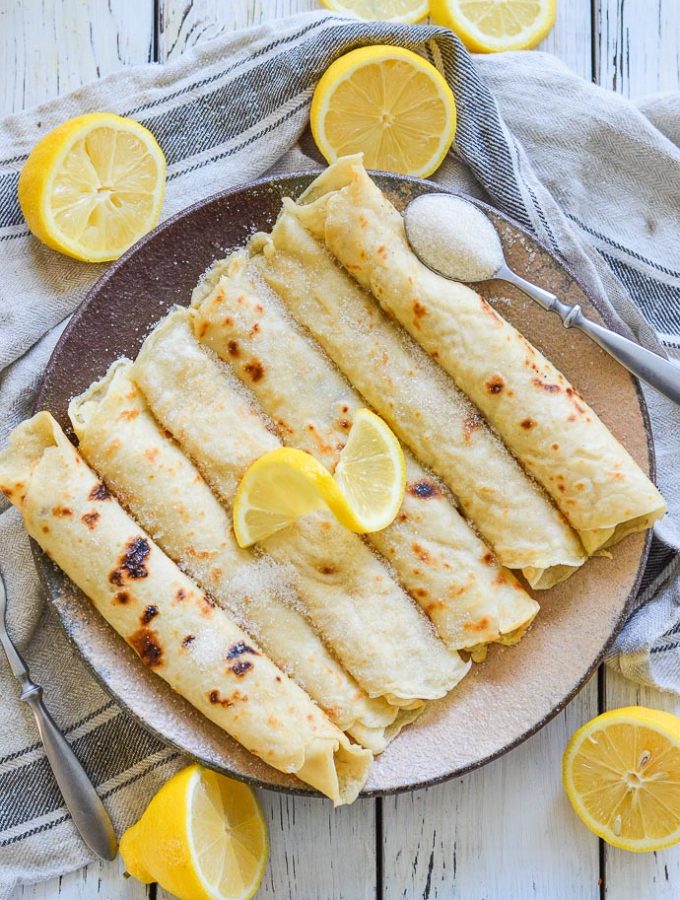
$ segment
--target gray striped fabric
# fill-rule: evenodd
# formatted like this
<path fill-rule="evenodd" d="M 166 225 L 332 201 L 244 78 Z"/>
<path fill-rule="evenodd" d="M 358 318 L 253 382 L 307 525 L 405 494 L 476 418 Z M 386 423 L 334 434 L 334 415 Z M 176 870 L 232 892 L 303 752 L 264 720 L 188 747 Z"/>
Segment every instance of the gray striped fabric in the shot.
<path fill-rule="evenodd" d="M 67 318 L 105 268 L 70 261 L 39 245 L 27 234 L 16 199 L 17 175 L 37 137 L 73 114 L 104 109 L 135 117 L 155 133 L 169 160 L 166 217 L 212 192 L 253 179 L 272 168 L 281 172 L 321 165 L 306 128 L 310 95 L 319 76 L 333 59 L 355 47 L 373 43 L 394 43 L 421 51 L 442 70 L 456 94 L 460 115 L 456 147 L 435 178 L 485 198 L 522 223 L 578 271 L 587 288 L 608 302 L 623 332 L 631 332 L 647 346 L 680 356 L 680 215 L 677 200 L 680 153 L 672 138 L 680 109 L 678 96 L 647 101 L 642 110 L 577 78 L 545 54 L 507 54 L 473 60 L 453 35 L 440 28 L 356 22 L 324 14 L 309 14 L 231 36 L 201 47 L 172 66 L 143 66 L 112 76 L 38 109 L 0 122 L 0 389 L 2 401 L 1 444 L 12 426 L 31 413 L 41 371 Z M 47 692 L 48 701 L 109 806 L 119 831 L 137 817 L 150 795 L 182 761 L 123 713 L 90 678 L 46 607 L 18 515 L 5 505 L 0 506 L 1 565 L 9 587 L 11 629 Z M 6 896 L 15 882 L 50 877 L 88 862 L 88 853 L 76 836 L 48 770 L 30 718 L 16 698 L 16 688 L 3 668 L 0 672 L 3 724 L 0 736 L 0 896 Z M 680 690 L 680 614 L 677 579 L 679 542 L 670 517 L 658 529 L 639 607 L 617 642 L 612 664 L 636 680 Z M 648 392 L 659 462 L 659 482 L 676 517 L 680 511 L 678 413 L 668 402 Z"/>

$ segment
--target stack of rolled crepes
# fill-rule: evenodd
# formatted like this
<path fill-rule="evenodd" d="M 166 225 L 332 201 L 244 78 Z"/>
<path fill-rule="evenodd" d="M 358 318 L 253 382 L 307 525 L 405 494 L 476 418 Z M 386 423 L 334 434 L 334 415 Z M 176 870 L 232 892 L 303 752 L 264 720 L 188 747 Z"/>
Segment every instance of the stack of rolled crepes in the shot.
<path fill-rule="evenodd" d="M 296 204 L 288 200 L 271 234 L 253 237 L 248 248 L 215 265 L 195 290 L 191 309 L 173 309 L 148 336 L 135 362 L 122 359 L 68 407 L 80 453 L 46 411 L 18 427 L 0 458 L 0 487 L 22 513 L 29 532 L 153 671 L 261 760 L 302 779 L 338 803 L 352 802 L 366 780 L 370 761 L 423 707 L 453 689 L 470 667 L 457 651 L 482 659 L 489 644 L 519 641 L 539 607 L 509 569 L 521 570 L 532 587 L 546 588 L 571 575 L 591 554 L 652 523 L 666 508 L 658 492 L 565 378 L 472 290 L 432 275 L 410 253 L 399 216 L 353 156 L 323 172 Z M 357 408 L 369 404 L 387 421 L 406 447 L 407 491 L 395 523 L 364 539 L 347 531 L 327 512 L 314 512 L 251 551 L 237 547 L 230 522 L 231 507 L 241 478 L 252 461 L 283 443 L 306 450 L 332 470 L 336 466 Z"/>

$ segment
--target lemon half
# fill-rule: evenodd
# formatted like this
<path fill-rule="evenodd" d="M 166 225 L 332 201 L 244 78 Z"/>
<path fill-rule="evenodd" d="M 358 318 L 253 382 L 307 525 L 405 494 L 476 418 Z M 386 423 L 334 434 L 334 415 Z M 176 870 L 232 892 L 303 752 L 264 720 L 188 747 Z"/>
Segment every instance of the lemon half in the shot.
<path fill-rule="evenodd" d="M 565 790 L 575 811 L 590 830 L 615 847 L 636 852 L 656 851 L 680 841 L 680 719 L 669 713 L 637 706 L 611 710 L 591 720 L 573 735 L 566 749 L 563 760 L 563 781 Z"/>
<path fill-rule="evenodd" d="M 18 188 L 20 206 L 30 230 L 40 240 L 53 249 L 82 261 L 99 262 L 115 259 L 157 224 L 165 192 L 166 162 L 162 151 L 151 133 L 137 122 L 109 113 L 98 113 L 80 116 L 67 121 L 49 133 L 34 147 L 21 173 Z"/>
<path fill-rule="evenodd" d="M 255 894 L 261 882 L 268 856 L 267 832 L 264 817 L 253 791 L 246 785 L 192 764 L 174 775 L 157 793 L 138 822 L 125 832 L 120 843 L 120 850 L 127 872 L 144 883 L 156 882 L 181 900 L 246 900 Z"/>
<path fill-rule="evenodd" d="M 495 52 L 533 48 L 545 38 L 555 23 L 556 11 L 556 0 L 431 0 L 430 9 L 432 21 L 450 28 L 462 39 L 467 48 L 475 52 Z"/>
<path fill-rule="evenodd" d="M 310 113 L 312 133 L 321 152 L 330 164 L 345 155 L 363 152 L 366 167 L 423 177 L 430 175 L 438 168 L 452 144 L 456 127 L 456 108 L 453 93 L 439 71 L 427 61 L 413 52 L 393 46 L 371 46 L 352 51 L 336 60 L 322 76 L 314 93 Z"/>
<path fill-rule="evenodd" d="M 358 534 L 382 530 L 393 521 L 402 503 L 405 487 L 405 461 L 399 442 L 384 421 L 369 410 L 361 409 L 355 413 L 347 442 L 341 454 L 334 477 L 317 459 L 302 450 L 291 448 L 279 448 L 262 456 L 249 467 L 240 483 L 235 499 L 233 513 L 234 532 L 240 546 L 248 547 L 286 528 L 302 516 L 319 509 L 329 508 L 341 524 Z"/>

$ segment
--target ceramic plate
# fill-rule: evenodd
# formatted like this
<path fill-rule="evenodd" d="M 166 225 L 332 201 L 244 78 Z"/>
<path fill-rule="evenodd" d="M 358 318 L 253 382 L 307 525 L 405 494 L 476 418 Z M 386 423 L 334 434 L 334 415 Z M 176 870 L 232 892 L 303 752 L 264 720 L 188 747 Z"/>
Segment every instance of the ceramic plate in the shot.
<path fill-rule="evenodd" d="M 628 602 L 636 592 L 647 555 L 649 534 L 631 535 L 614 549 L 614 560 L 593 559 L 565 583 L 537 595 L 542 607 L 534 626 L 515 648 L 492 647 L 487 662 L 474 669 L 446 699 L 434 703 L 375 760 L 365 793 L 380 794 L 425 786 L 470 771 L 516 746 L 552 718 L 590 677 L 625 616 Z M 307 174 L 267 179 L 205 200 L 163 224 L 111 267 L 75 314 L 49 361 L 38 402 L 66 428 L 68 401 L 103 374 L 112 361 L 123 354 L 133 358 L 148 331 L 171 304 L 187 304 L 198 277 L 214 261 L 243 243 L 252 232 L 272 226 L 284 196 L 298 196 L 314 176 Z M 141 664 L 133 652 L 105 622 L 86 599 L 35 546 L 37 565 L 66 631 L 104 687 L 150 730 L 207 766 L 266 787 L 309 793 L 299 781 L 267 767 L 207 720 Z M 632 377 L 582 334 L 564 329 L 559 320 L 499 281 L 482 285 L 482 294 L 555 363 L 578 388 L 646 472 L 653 474 L 653 453 L 644 401 Z M 603 322 L 603 314 L 562 265 L 515 224 L 484 206 L 498 225 L 510 266 L 569 303 L 580 303 L 588 316 Z M 376 179 L 398 207 L 435 186 L 419 180 L 383 175 Z"/>

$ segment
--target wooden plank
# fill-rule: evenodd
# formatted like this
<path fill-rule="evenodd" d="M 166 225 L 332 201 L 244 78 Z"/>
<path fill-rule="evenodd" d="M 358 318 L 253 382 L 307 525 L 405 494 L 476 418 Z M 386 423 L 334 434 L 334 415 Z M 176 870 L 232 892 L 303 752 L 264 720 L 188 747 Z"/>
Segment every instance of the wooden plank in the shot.
<path fill-rule="evenodd" d="M 232 0 L 226 3 L 222 0 L 159 0 L 159 23 L 158 38 L 159 60 L 164 61 L 175 58 L 187 49 L 203 41 L 237 30 L 304 11 L 319 10 L 321 4 L 316 0 Z"/>
<path fill-rule="evenodd" d="M 18 888 L 13 896 L 12 900 L 92 900 L 97 896 L 108 900 L 113 897 L 117 900 L 149 900 L 151 888 L 131 878 L 124 878 L 122 863 L 119 858 L 111 862 L 95 862 L 84 868 L 57 878 L 36 884 Z"/>
<path fill-rule="evenodd" d="M 595 0 L 596 39 L 595 46 L 596 80 L 600 84 L 629 97 L 637 98 L 660 91 L 677 90 L 680 79 L 680 3 L 676 0 L 625 0 Z"/>
<path fill-rule="evenodd" d="M 36 0 L 0 0 L 0 115 L 33 106 L 132 63 L 146 62 L 153 58 L 154 36 L 153 0 Z"/>
<path fill-rule="evenodd" d="M 607 896 L 615 900 L 622 898 L 641 898 L 652 897 L 656 900 L 674 900 L 680 896 L 680 845 L 654 853 L 634 854 L 606 846 L 605 882 L 607 887 Z M 660 709 L 680 715 L 680 697 L 638 685 L 607 669 L 605 683 L 606 708 L 611 709 L 633 705 L 638 705 Z"/>
<path fill-rule="evenodd" d="M 555 27 L 537 49 L 554 54 L 574 72 L 587 80 L 591 80 L 593 76 L 591 44 L 592 30 L 591 0 L 560 0 L 557 5 L 557 17 Z"/>
<path fill-rule="evenodd" d="M 555 720 L 517 749 L 484 768 L 465 777 L 428 790 L 383 800 L 383 851 L 384 893 L 385 898 L 440 898 L 444 900 L 546 898 L 553 900 L 596 900 L 599 896 L 598 840 L 587 832 L 572 812 L 561 786 L 561 755 L 571 733 L 598 711 L 596 677 Z"/>

